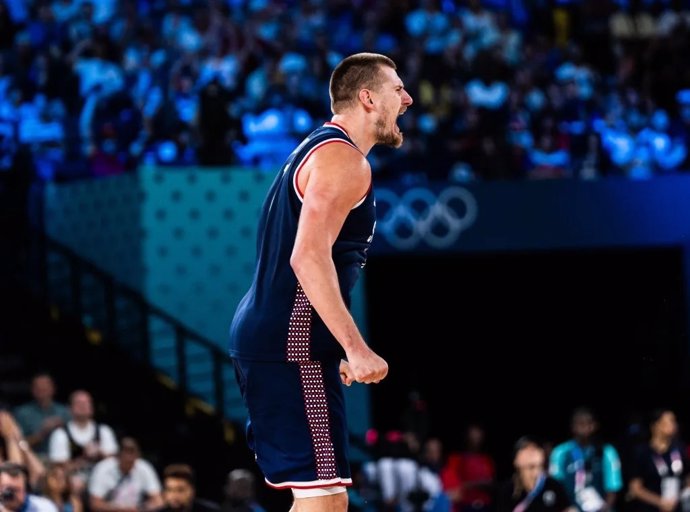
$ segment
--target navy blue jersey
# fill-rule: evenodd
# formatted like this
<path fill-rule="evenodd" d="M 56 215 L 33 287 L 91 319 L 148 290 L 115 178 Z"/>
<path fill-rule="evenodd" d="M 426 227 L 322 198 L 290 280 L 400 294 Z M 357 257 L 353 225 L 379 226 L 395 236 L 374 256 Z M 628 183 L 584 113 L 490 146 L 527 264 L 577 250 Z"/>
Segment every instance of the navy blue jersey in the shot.
<path fill-rule="evenodd" d="M 229 355 L 236 358 L 269 361 L 316 361 L 343 357 L 343 350 L 311 305 L 297 280 L 290 263 L 303 199 L 298 187 L 297 174 L 314 151 L 329 143 L 345 143 L 357 148 L 344 130 L 333 123 L 326 123 L 307 136 L 288 158 L 274 179 L 263 205 L 258 225 L 257 248 L 257 263 L 251 286 L 238 305 L 230 329 Z M 350 306 L 350 294 L 366 261 L 375 226 L 376 214 L 373 187 L 370 186 L 367 194 L 349 213 L 331 251 L 345 305 Z"/>

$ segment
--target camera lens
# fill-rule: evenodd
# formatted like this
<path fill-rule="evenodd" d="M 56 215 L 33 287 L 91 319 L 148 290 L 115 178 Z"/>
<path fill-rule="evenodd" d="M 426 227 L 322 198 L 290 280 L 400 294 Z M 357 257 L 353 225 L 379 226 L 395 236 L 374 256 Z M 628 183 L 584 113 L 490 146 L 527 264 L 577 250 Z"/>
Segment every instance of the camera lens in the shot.
<path fill-rule="evenodd" d="M 5 502 L 14 500 L 16 498 L 16 494 L 15 489 L 11 488 L 6 488 L 1 490 L 0 491 L 0 502 Z"/>

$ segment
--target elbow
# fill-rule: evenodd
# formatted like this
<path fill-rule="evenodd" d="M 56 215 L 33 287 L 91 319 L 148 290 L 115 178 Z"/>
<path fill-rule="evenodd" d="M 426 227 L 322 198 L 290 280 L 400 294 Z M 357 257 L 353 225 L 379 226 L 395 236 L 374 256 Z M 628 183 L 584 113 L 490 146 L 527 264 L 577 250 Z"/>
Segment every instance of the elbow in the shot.
<path fill-rule="evenodd" d="M 321 272 L 328 268 L 331 262 L 331 246 L 323 244 L 318 245 L 314 244 L 298 243 L 293 248 L 290 258 L 290 265 L 297 278 L 300 283 L 304 284 L 308 278 L 310 280 L 318 279 Z"/>
<path fill-rule="evenodd" d="M 309 266 L 309 259 L 308 254 L 304 251 L 296 247 L 293 251 L 290 258 L 290 265 L 298 280 L 300 283 L 302 281 L 302 277 L 307 274 L 307 269 Z"/>
<path fill-rule="evenodd" d="M 298 280 L 299 281 L 301 270 L 302 265 L 301 264 L 301 260 L 298 255 L 294 252 L 291 255 L 289 262 L 290 262 L 290 265 Z"/>

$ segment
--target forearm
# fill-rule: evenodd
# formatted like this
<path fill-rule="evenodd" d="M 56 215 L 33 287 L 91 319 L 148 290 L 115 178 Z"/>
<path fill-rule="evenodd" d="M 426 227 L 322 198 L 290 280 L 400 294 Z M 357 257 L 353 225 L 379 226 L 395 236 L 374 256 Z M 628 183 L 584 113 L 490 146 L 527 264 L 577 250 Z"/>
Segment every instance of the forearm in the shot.
<path fill-rule="evenodd" d="M 656 507 L 661 508 L 662 502 L 662 498 L 660 495 L 653 492 L 644 487 L 641 483 L 636 483 L 630 485 L 630 493 L 631 497 Z"/>
<path fill-rule="evenodd" d="M 34 447 L 48 437 L 48 432 L 45 432 L 42 430 L 29 435 L 25 436 L 26 441 L 28 442 L 30 446 Z"/>
<path fill-rule="evenodd" d="M 142 507 L 143 511 L 153 511 L 158 509 L 164 506 L 164 502 L 162 496 L 159 494 L 154 494 L 146 499 L 146 500 Z"/>
<path fill-rule="evenodd" d="M 613 509 L 616 503 L 618 497 L 616 493 L 614 492 L 607 492 L 606 495 L 605 499 L 606 503 L 608 509 Z"/>
<path fill-rule="evenodd" d="M 26 441 L 21 446 L 24 462 L 29 472 L 30 480 L 32 486 L 36 487 L 46 471 L 45 465 L 42 461 L 31 448 Z"/>
<path fill-rule="evenodd" d="M 335 267 L 331 258 L 320 257 L 316 255 L 298 254 L 291 262 L 297 278 L 309 302 L 333 335 L 346 352 L 355 351 L 365 346 L 365 342 L 355 322 L 342 297 Z"/>
<path fill-rule="evenodd" d="M 133 512 L 137 509 L 130 507 L 124 507 L 115 503 L 109 502 L 102 498 L 96 497 L 92 495 L 89 499 L 89 509 L 93 512 Z"/>
<path fill-rule="evenodd" d="M 12 462 L 18 464 L 24 464 L 24 459 L 21 448 L 19 443 L 20 439 L 18 439 L 13 436 L 4 436 L 4 441 L 6 453 L 6 457 L 7 461 Z"/>

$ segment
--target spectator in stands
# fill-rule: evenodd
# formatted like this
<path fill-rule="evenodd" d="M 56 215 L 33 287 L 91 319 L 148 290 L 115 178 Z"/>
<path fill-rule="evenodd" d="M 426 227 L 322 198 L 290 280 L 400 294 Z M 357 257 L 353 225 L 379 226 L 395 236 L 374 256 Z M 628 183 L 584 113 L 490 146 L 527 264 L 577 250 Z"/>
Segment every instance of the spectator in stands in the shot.
<path fill-rule="evenodd" d="M 528 170 L 527 177 L 534 179 L 543 179 L 564 178 L 572 176 L 571 168 L 570 155 L 566 148 L 558 147 L 555 138 L 549 133 L 542 133 L 539 137 L 536 144 L 528 151 L 530 166 Z"/>
<path fill-rule="evenodd" d="M 233 469 L 228 475 L 226 485 L 224 491 L 224 498 L 221 504 L 221 508 L 222 512 L 265 512 L 264 507 L 257 501 L 255 475 L 250 471 L 243 468 Z"/>
<path fill-rule="evenodd" d="M 27 479 L 29 486 L 35 486 L 44 473 L 45 469 L 44 464 L 32 449 L 24 437 L 20 428 L 11 413 L 7 411 L 0 410 L 0 440 L 2 444 L 0 446 L 0 462 L 5 461 L 21 465 L 26 469 Z"/>
<path fill-rule="evenodd" d="M 163 506 L 161 483 L 152 463 L 142 457 L 138 442 L 133 437 L 123 437 L 119 443 L 120 447 L 117 455 L 110 456 L 100 461 L 93 468 L 88 483 L 88 505 L 90 512 L 143 512 L 156 510 Z"/>
<path fill-rule="evenodd" d="M 5 512 L 58 512 L 56 506 L 48 499 L 30 492 L 30 487 L 28 479 L 28 471 L 26 467 L 20 464 L 9 462 L 4 462 L 0 464 L 0 511 Z"/>
<path fill-rule="evenodd" d="M 488 512 L 492 510 L 496 481 L 496 465 L 493 457 L 486 448 L 486 432 L 484 426 L 478 422 L 470 422 L 465 428 L 462 440 L 462 446 L 459 451 L 449 453 L 440 472 L 444 488 L 451 499 L 454 512 Z"/>
<path fill-rule="evenodd" d="M 422 443 L 418 460 L 419 467 L 417 487 L 412 496 L 412 501 L 415 506 L 414 510 L 421 510 L 437 512 L 453 512 L 451 498 L 443 488 L 441 473 L 444 463 L 444 444 L 440 437 L 430 436 Z"/>
<path fill-rule="evenodd" d="M 18 29 L 18 24 L 13 20 L 9 9 L 4 0 L 0 2 L 0 50 L 6 51 L 12 48 L 15 34 Z"/>
<path fill-rule="evenodd" d="M 13 413 L 28 443 L 39 456 L 46 457 L 48 453 L 48 439 L 53 430 L 66 424 L 71 418 L 70 410 L 66 405 L 55 400 L 56 388 L 52 375 L 46 372 L 40 372 L 33 375 L 31 379 L 30 390 L 32 396 L 31 400 L 16 407 Z"/>
<path fill-rule="evenodd" d="M 94 415 L 94 407 L 92 395 L 87 390 L 77 390 L 71 393 L 69 401 L 72 419 L 64 426 L 56 429 L 50 434 L 48 456 L 51 462 L 68 463 L 68 468 L 80 475 L 86 480 L 94 464 L 101 460 L 118 452 L 118 443 L 113 429 L 108 425 L 96 421 Z"/>
<path fill-rule="evenodd" d="M 619 48 L 618 46 L 622 46 L 633 47 L 637 49 L 641 46 L 641 42 L 650 40 L 655 35 L 655 23 L 654 16 L 645 8 L 642 0 L 629 0 L 618 3 L 618 9 L 611 16 L 609 20 L 609 28 L 614 41 L 617 46 L 616 50 L 621 52 L 629 48 Z"/>
<path fill-rule="evenodd" d="M 200 132 L 201 138 L 198 155 L 199 163 L 203 166 L 227 166 L 235 162 L 235 156 L 230 141 L 238 137 L 231 137 L 231 133 L 237 133 L 240 128 L 240 119 L 234 119 L 231 113 L 231 104 L 232 96 L 231 91 L 224 87 L 219 79 L 215 78 L 203 87 L 199 94 L 199 109 L 197 119 L 197 128 Z"/>
<path fill-rule="evenodd" d="M 681 497 L 686 496 L 690 486 L 690 462 L 688 458 L 686 445 L 678 435 L 678 424 L 675 411 L 665 408 L 660 408 L 651 412 L 649 424 L 649 437 L 647 442 L 640 444 L 635 451 L 629 473 L 628 495 L 631 500 L 627 509 L 633 512 L 680 512 L 683 508 Z"/>
<path fill-rule="evenodd" d="M 379 512 L 382 508 L 378 486 L 368 478 L 367 474 L 363 467 L 363 463 L 358 462 L 354 462 L 352 468 L 352 476 L 353 484 L 348 489 L 348 500 L 350 512 Z M 222 512 L 236 512 L 231 506 L 228 510 Z"/>
<path fill-rule="evenodd" d="M 162 497 L 163 501 L 163 505 L 158 512 L 217 512 L 221 509 L 218 503 L 205 499 L 201 498 L 197 496 L 196 478 L 195 472 L 191 466 L 187 464 L 175 463 L 165 467 L 163 471 L 163 492 Z"/>
<path fill-rule="evenodd" d="M 417 467 L 416 462 L 416 453 L 412 453 L 402 432 L 397 430 L 390 430 L 384 434 L 383 438 L 378 441 L 378 451 L 376 459 L 366 463 L 364 467 L 366 478 L 380 489 L 381 501 L 385 510 L 392 510 L 404 500 L 407 494 L 414 486 L 416 480 L 415 476 Z"/>
<path fill-rule="evenodd" d="M 54 463 L 49 463 L 45 474 L 37 487 L 37 491 L 43 496 L 51 500 L 57 507 L 59 512 L 85 512 L 84 497 L 85 488 L 81 479 L 73 479 L 64 464 Z"/>
<path fill-rule="evenodd" d="M 438 512 L 443 510 L 450 511 L 450 501 L 445 499 L 440 476 L 436 470 L 424 464 L 420 464 L 419 449 L 413 436 L 406 436 L 402 431 L 392 430 L 386 433 L 381 443 L 380 453 L 376 460 L 367 462 L 364 467 L 366 478 L 379 487 L 384 511 L 409 512 L 430 509 L 438 505 Z M 409 444 L 413 439 L 413 446 Z"/>
<path fill-rule="evenodd" d="M 356 2 L 344 12 L 327 9 L 327 2 L 221 2 L 223 7 L 195 2 L 129 2 L 120 6 L 116 0 L 31 2 L 0 2 L 0 48 L 5 48 L 0 76 L 0 147 L 0 169 L 12 159 L 21 134 L 40 150 L 31 153 L 42 179 L 84 176 L 84 166 L 100 174 L 121 172 L 140 162 L 162 165 L 224 165 L 237 163 L 273 169 L 286 148 L 282 145 L 329 115 L 329 105 L 315 99 L 318 88 L 327 88 L 326 68 L 341 55 L 369 45 L 411 55 L 401 66 L 409 89 L 418 91 L 421 111 L 404 120 L 408 143 L 392 165 L 401 177 L 444 178 L 460 164 L 461 174 L 483 179 L 525 176 L 527 169 L 509 162 L 531 149 L 533 161 L 523 164 L 551 177 L 578 175 L 594 122 L 606 116 L 606 96 L 620 87 L 634 86 L 670 114 L 675 92 L 687 86 L 688 5 L 686 0 L 597 0 L 538 2 L 492 0 L 404 2 L 392 17 L 389 2 Z M 530 109 L 529 130 L 521 130 L 519 146 L 505 132 L 507 108 L 512 101 Z M 660 165 L 673 172 L 686 149 L 667 133 L 654 135 L 663 144 Z M 652 149 L 643 146 L 631 154 L 632 177 L 647 176 Z M 544 136 L 540 115 L 548 111 L 557 118 L 559 134 L 553 134 L 555 146 Z M 42 96 L 61 108 L 39 109 Z M 524 74 L 531 76 L 532 90 L 522 90 Z M 454 142 L 460 132 L 469 132 L 471 140 Z M 562 148 L 561 135 L 577 142 Z M 587 167 L 583 177 L 602 175 Z M 565 106 L 551 97 L 571 98 Z M 639 130 L 626 124 L 633 138 Z M 104 124 L 98 111 L 109 114 Z"/>
<path fill-rule="evenodd" d="M 570 425 L 572 438 L 555 446 L 550 454 L 549 473 L 564 484 L 570 498 L 582 512 L 614 511 L 623 484 L 621 461 L 617 450 L 612 444 L 603 442 L 598 436 L 599 424 L 592 410 L 586 407 L 578 407 L 573 412 Z"/>
<path fill-rule="evenodd" d="M 543 445 L 537 440 L 528 436 L 523 436 L 516 442 L 513 459 L 514 474 L 499 487 L 495 508 L 495 512 L 577 512 L 562 483 L 549 475 L 546 468 L 546 455 Z"/>

